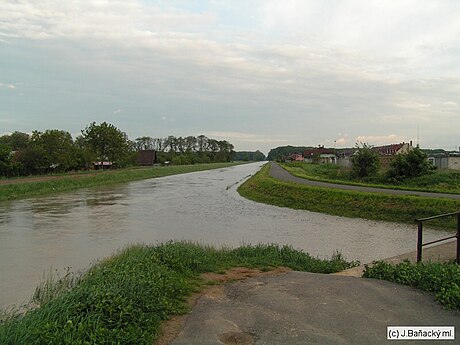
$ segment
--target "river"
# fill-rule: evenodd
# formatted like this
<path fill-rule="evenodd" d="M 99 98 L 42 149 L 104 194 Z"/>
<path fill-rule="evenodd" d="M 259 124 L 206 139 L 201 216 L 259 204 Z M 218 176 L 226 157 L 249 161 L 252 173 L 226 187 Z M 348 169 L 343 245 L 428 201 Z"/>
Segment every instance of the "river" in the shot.
<path fill-rule="evenodd" d="M 63 273 L 69 266 L 72 271 L 84 270 L 94 262 L 130 244 L 141 243 L 155 244 L 169 240 L 188 240 L 216 246 L 235 246 L 251 243 L 271 243 L 288 244 L 320 257 L 330 257 L 337 249 L 350 260 L 359 260 L 365 263 L 415 250 L 416 226 L 412 226 L 339 217 L 255 203 L 240 197 L 236 190 L 241 181 L 259 170 L 261 162 L 220 169 L 158 178 L 111 186 L 79 190 L 75 192 L 9 202 L 0 203 L 0 307 L 27 302 L 43 275 L 51 270 Z M 445 236 L 443 232 L 426 230 L 425 241 Z"/>

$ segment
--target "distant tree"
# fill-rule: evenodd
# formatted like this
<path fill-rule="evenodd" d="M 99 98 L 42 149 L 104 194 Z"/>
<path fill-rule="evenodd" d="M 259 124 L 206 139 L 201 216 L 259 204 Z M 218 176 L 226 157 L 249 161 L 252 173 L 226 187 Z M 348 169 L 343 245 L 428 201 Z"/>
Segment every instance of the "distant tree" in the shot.
<path fill-rule="evenodd" d="M 150 137 L 146 136 L 144 136 L 142 137 L 136 138 L 134 144 L 134 148 L 136 151 L 145 150 L 153 150 L 154 148 L 154 139 Z"/>
<path fill-rule="evenodd" d="M 429 174 L 433 172 L 435 168 L 427 159 L 427 154 L 418 148 L 414 148 L 414 149 L 404 154 L 398 154 L 395 159 L 391 162 L 390 167 L 387 173 L 387 177 L 389 180 L 400 181 L 409 178 L 413 178 L 418 176 L 425 175 Z"/>
<path fill-rule="evenodd" d="M 197 138 L 193 136 L 189 136 L 185 138 L 185 142 L 186 150 L 187 152 L 191 152 L 196 151 L 197 139 Z"/>
<path fill-rule="evenodd" d="M 109 161 L 109 162 L 121 164 L 124 158 L 129 152 L 130 147 L 128 138 L 126 134 L 113 125 L 105 122 L 98 125 L 94 122 L 82 130 L 82 136 L 87 144 L 95 154 L 98 161 Z"/>
<path fill-rule="evenodd" d="M 14 155 L 14 160 L 19 166 L 19 174 L 22 175 L 45 174 L 49 169 L 49 165 L 46 156 L 47 153 L 43 147 L 33 142 L 31 142 L 27 148 L 19 151 Z"/>
<path fill-rule="evenodd" d="M 8 177 L 13 173 L 11 149 L 7 145 L 1 144 L 0 145 L 0 176 L 7 177 Z"/>
<path fill-rule="evenodd" d="M 369 177 L 374 175 L 378 172 L 379 166 L 379 157 L 377 152 L 373 151 L 371 146 L 365 143 L 360 145 L 362 146 L 357 145 L 357 150 L 351 158 L 352 168 L 352 172 L 354 176 L 358 178 L 362 178 Z"/>
<path fill-rule="evenodd" d="M 266 158 L 264 154 L 258 150 L 256 151 L 242 151 L 234 152 L 233 157 L 234 160 L 239 161 L 262 161 Z"/>
<path fill-rule="evenodd" d="M 33 145 L 40 148 L 39 152 L 43 152 L 43 164 L 46 170 L 51 171 L 66 171 L 78 168 L 79 164 L 77 149 L 74 144 L 72 137 L 68 132 L 61 130 L 54 129 L 52 130 L 47 130 L 43 132 L 34 131 L 31 138 Z"/>
<path fill-rule="evenodd" d="M 7 146 L 13 151 L 18 151 L 27 148 L 30 142 L 30 138 L 29 134 L 16 131 L 9 135 L 4 135 L 0 137 L 0 144 L 3 144 Z"/>
<path fill-rule="evenodd" d="M 267 157 L 267 160 L 275 161 L 276 160 L 281 160 L 281 158 L 286 157 L 292 153 L 297 153 L 302 152 L 308 149 L 310 149 L 313 147 L 297 146 L 299 147 L 293 146 L 282 146 L 275 148 L 270 150 L 270 151 Z"/>

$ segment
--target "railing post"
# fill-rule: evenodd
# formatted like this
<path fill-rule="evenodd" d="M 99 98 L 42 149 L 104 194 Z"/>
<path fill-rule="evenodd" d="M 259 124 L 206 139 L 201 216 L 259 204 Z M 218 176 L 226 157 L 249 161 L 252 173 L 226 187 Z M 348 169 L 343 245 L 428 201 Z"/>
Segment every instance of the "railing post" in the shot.
<path fill-rule="evenodd" d="M 456 254 L 456 263 L 459 264 L 460 264 L 460 213 L 458 214 L 457 215 L 457 231 L 456 238 L 457 236 Z"/>
<path fill-rule="evenodd" d="M 418 221 L 418 227 L 417 246 L 417 263 L 421 261 L 422 257 L 422 234 L 423 228 L 422 221 Z M 457 252 L 457 260 L 458 258 L 458 250 Z"/>

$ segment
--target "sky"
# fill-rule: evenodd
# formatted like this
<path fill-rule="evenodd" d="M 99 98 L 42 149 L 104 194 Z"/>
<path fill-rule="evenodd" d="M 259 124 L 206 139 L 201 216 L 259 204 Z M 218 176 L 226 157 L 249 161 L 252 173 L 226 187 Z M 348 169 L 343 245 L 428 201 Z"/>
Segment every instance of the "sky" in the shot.
<path fill-rule="evenodd" d="M 231 142 L 237 150 L 260 150 L 265 153 L 276 146 L 289 145 L 352 147 L 358 142 L 379 145 L 412 141 L 424 148 L 459 149 L 460 138 L 460 0 L 281 0 L 183 0 L 119 0 L 54 1 L 50 0 L 0 0 L 0 135 L 20 131 L 29 133 L 34 130 L 63 129 L 75 136 L 91 122 L 110 122 L 129 135 L 130 139 L 142 136 L 158 137 L 200 135 Z"/>

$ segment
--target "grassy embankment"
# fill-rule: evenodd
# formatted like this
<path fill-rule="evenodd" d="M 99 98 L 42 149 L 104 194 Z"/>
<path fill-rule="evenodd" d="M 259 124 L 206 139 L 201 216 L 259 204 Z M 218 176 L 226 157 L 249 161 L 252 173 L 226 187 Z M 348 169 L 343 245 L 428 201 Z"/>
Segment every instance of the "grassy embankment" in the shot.
<path fill-rule="evenodd" d="M 141 168 L 129 168 L 117 170 L 101 171 L 94 171 L 87 173 L 69 174 L 42 176 L 44 179 L 49 178 L 48 180 L 40 181 L 35 181 L 29 178 L 18 178 L 13 180 L 11 184 L 0 184 L 0 201 L 24 198 L 28 197 L 39 196 L 74 190 L 81 188 L 91 187 L 114 184 L 165 176 L 212 169 L 227 167 L 241 164 L 241 162 L 233 162 L 229 163 L 216 163 L 172 166 Z"/>
<path fill-rule="evenodd" d="M 293 175 L 298 177 L 317 181 L 373 187 L 397 189 L 447 193 L 460 194 L 460 172 L 443 170 L 436 171 L 432 174 L 422 176 L 406 180 L 402 182 L 395 183 L 395 182 L 390 183 L 386 181 L 384 173 L 359 181 L 353 178 L 351 174 L 351 170 L 332 164 L 312 164 L 295 162 L 297 163 L 286 163 L 281 165 Z"/>
<path fill-rule="evenodd" d="M 424 263 L 412 264 L 407 261 L 395 265 L 380 261 L 365 269 L 363 277 L 381 279 L 390 281 L 415 287 L 425 291 L 434 293 L 436 300 L 447 308 L 452 309 L 460 310 L 460 266 L 455 263 Z"/>
<path fill-rule="evenodd" d="M 447 199 L 439 199 L 410 196 L 388 195 L 381 193 L 367 193 L 315 187 L 280 181 L 269 176 L 269 163 L 254 176 L 248 180 L 238 188 L 239 193 L 248 199 L 269 204 L 297 209 L 302 209 L 334 215 L 349 217 L 397 222 L 413 224 L 415 218 L 427 217 L 439 214 L 459 211 L 460 207 L 460 201 Z M 430 226 L 454 229 L 455 223 L 453 219 L 443 219 L 430 222 Z"/>
<path fill-rule="evenodd" d="M 314 259 L 304 252 L 295 250 L 287 246 L 268 245 L 246 246 L 234 249 L 215 249 L 182 242 L 171 242 L 155 246 L 136 246 L 128 248 L 95 266 L 79 278 L 67 278 L 55 281 L 50 280 L 37 289 L 35 300 L 40 307 L 30 311 L 23 316 L 13 316 L 0 324 L 0 343 L 5 345 L 12 344 L 152 344 L 159 336 L 161 323 L 173 315 L 187 312 L 186 297 L 210 283 L 200 278 L 199 274 L 210 271 L 221 273 L 230 267 L 244 267 L 259 268 L 265 272 L 273 267 L 282 266 L 297 270 L 321 273 L 330 273 L 345 269 L 353 265 L 347 262 L 338 254 L 330 260 Z"/>

